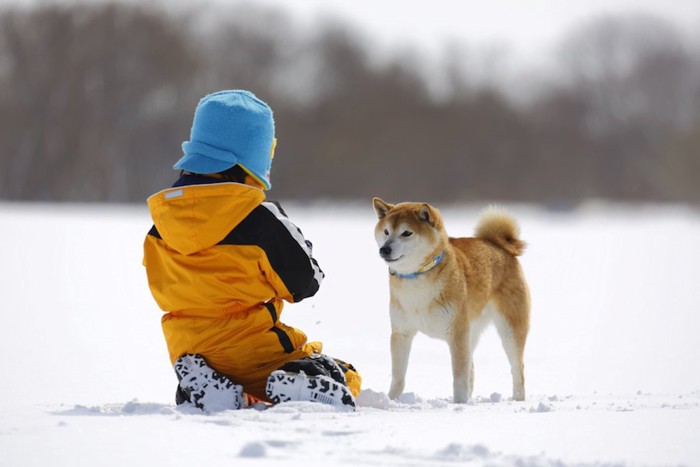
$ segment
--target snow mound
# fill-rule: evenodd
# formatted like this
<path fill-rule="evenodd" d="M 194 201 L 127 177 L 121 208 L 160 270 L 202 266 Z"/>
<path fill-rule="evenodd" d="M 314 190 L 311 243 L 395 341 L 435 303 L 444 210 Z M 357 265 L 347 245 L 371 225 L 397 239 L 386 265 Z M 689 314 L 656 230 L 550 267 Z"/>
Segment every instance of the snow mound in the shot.
<path fill-rule="evenodd" d="M 355 400 L 358 407 L 363 407 L 381 409 L 385 410 L 389 408 L 392 403 L 387 394 L 382 392 L 377 392 L 371 389 L 363 389 Z"/>
<path fill-rule="evenodd" d="M 177 414 L 177 408 L 166 404 L 152 403 L 142 403 L 135 400 L 121 404 L 109 404 L 93 406 L 75 405 L 73 408 L 54 412 L 55 415 L 91 416 L 91 415 L 108 416 L 135 415 L 170 415 Z M 199 409 L 195 409 L 200 413 Z"/>

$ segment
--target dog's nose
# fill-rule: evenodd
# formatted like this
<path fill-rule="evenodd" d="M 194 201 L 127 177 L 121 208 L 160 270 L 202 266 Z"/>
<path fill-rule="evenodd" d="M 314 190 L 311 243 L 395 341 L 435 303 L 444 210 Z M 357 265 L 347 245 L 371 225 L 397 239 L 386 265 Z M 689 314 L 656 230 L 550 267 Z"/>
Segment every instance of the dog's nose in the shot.
<path fill-rule="evenodd" d="M 383 246 L 379 249 L 380 256 L 385 257 L 389 257 L 391 254 L 392 250 L 390 246 L 385 246 L 387 245 Z"/>

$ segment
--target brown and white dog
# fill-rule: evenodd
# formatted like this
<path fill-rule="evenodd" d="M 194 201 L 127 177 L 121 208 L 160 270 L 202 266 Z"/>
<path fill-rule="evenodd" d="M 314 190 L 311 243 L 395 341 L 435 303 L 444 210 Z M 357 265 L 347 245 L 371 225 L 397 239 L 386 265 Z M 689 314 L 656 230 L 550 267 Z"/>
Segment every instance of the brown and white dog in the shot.
<path fill-rule="evenodd" d="M 525 399 L 523 354 L 529 327 L 530 303 L 529 290 L 517 257 L 523 253 L 526 244 L 519 237 L 519 229 L 515 219 L 503 211 L 492 208 L 481 215 L 474 238 L 448 238 L 440 212 L 427 203 L 411 203 L 389 204 L 376 197 L 372 202 L 378 218 L 375 233 L 380 255 L 390 268 L 390 299 L 392 378 L 389 397 L 395 399 L 403 393 L 411 345 L 415 334 L 419 331 L 431 337 L 447 341 L 450 351 L 453 375 L 453 398 L 456 403 L 466 403 L 472 395 L 474 376 L 472 355 L 481 333 L 490 322 L 495 324 L 511 367 L 514 400 L 521 401 Z"/>

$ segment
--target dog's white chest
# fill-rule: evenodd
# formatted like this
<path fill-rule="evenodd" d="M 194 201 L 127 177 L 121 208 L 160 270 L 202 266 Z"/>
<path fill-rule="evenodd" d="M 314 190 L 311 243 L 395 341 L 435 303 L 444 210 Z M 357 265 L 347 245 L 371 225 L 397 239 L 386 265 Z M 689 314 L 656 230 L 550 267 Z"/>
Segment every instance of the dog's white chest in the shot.
<path fill-rule="evenodd" d="M 392 328 L 397 331 L 419 331 L 433 338 L 446 339 L 453 319 L 454 311 L 452 307 L 446 304 L 441 304 L 438 298 L 442 287 L 434 282 L 426 281 L 417 281 L 407 286 L 403 286 L 398 290 L 394 290 L 393 296 L 394 300 L 390 309 Z"/>

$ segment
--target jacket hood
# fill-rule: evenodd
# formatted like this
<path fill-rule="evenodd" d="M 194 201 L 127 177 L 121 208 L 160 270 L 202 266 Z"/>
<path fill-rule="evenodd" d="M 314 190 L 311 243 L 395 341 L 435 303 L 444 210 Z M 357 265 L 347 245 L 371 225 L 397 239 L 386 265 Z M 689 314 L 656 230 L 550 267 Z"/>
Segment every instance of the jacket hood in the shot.
<path fill-rule="evenodd" d="M 215 184 L 183 186 L 167 189 L 152 195 L 147 201 L 153 222 L 160 236 L 167 245 L 182 254 L 189 255 L 213 246 L 223 239 L 265 199 L 265 193 L 257 188 L 237 183 L 213 183 Z"/>

